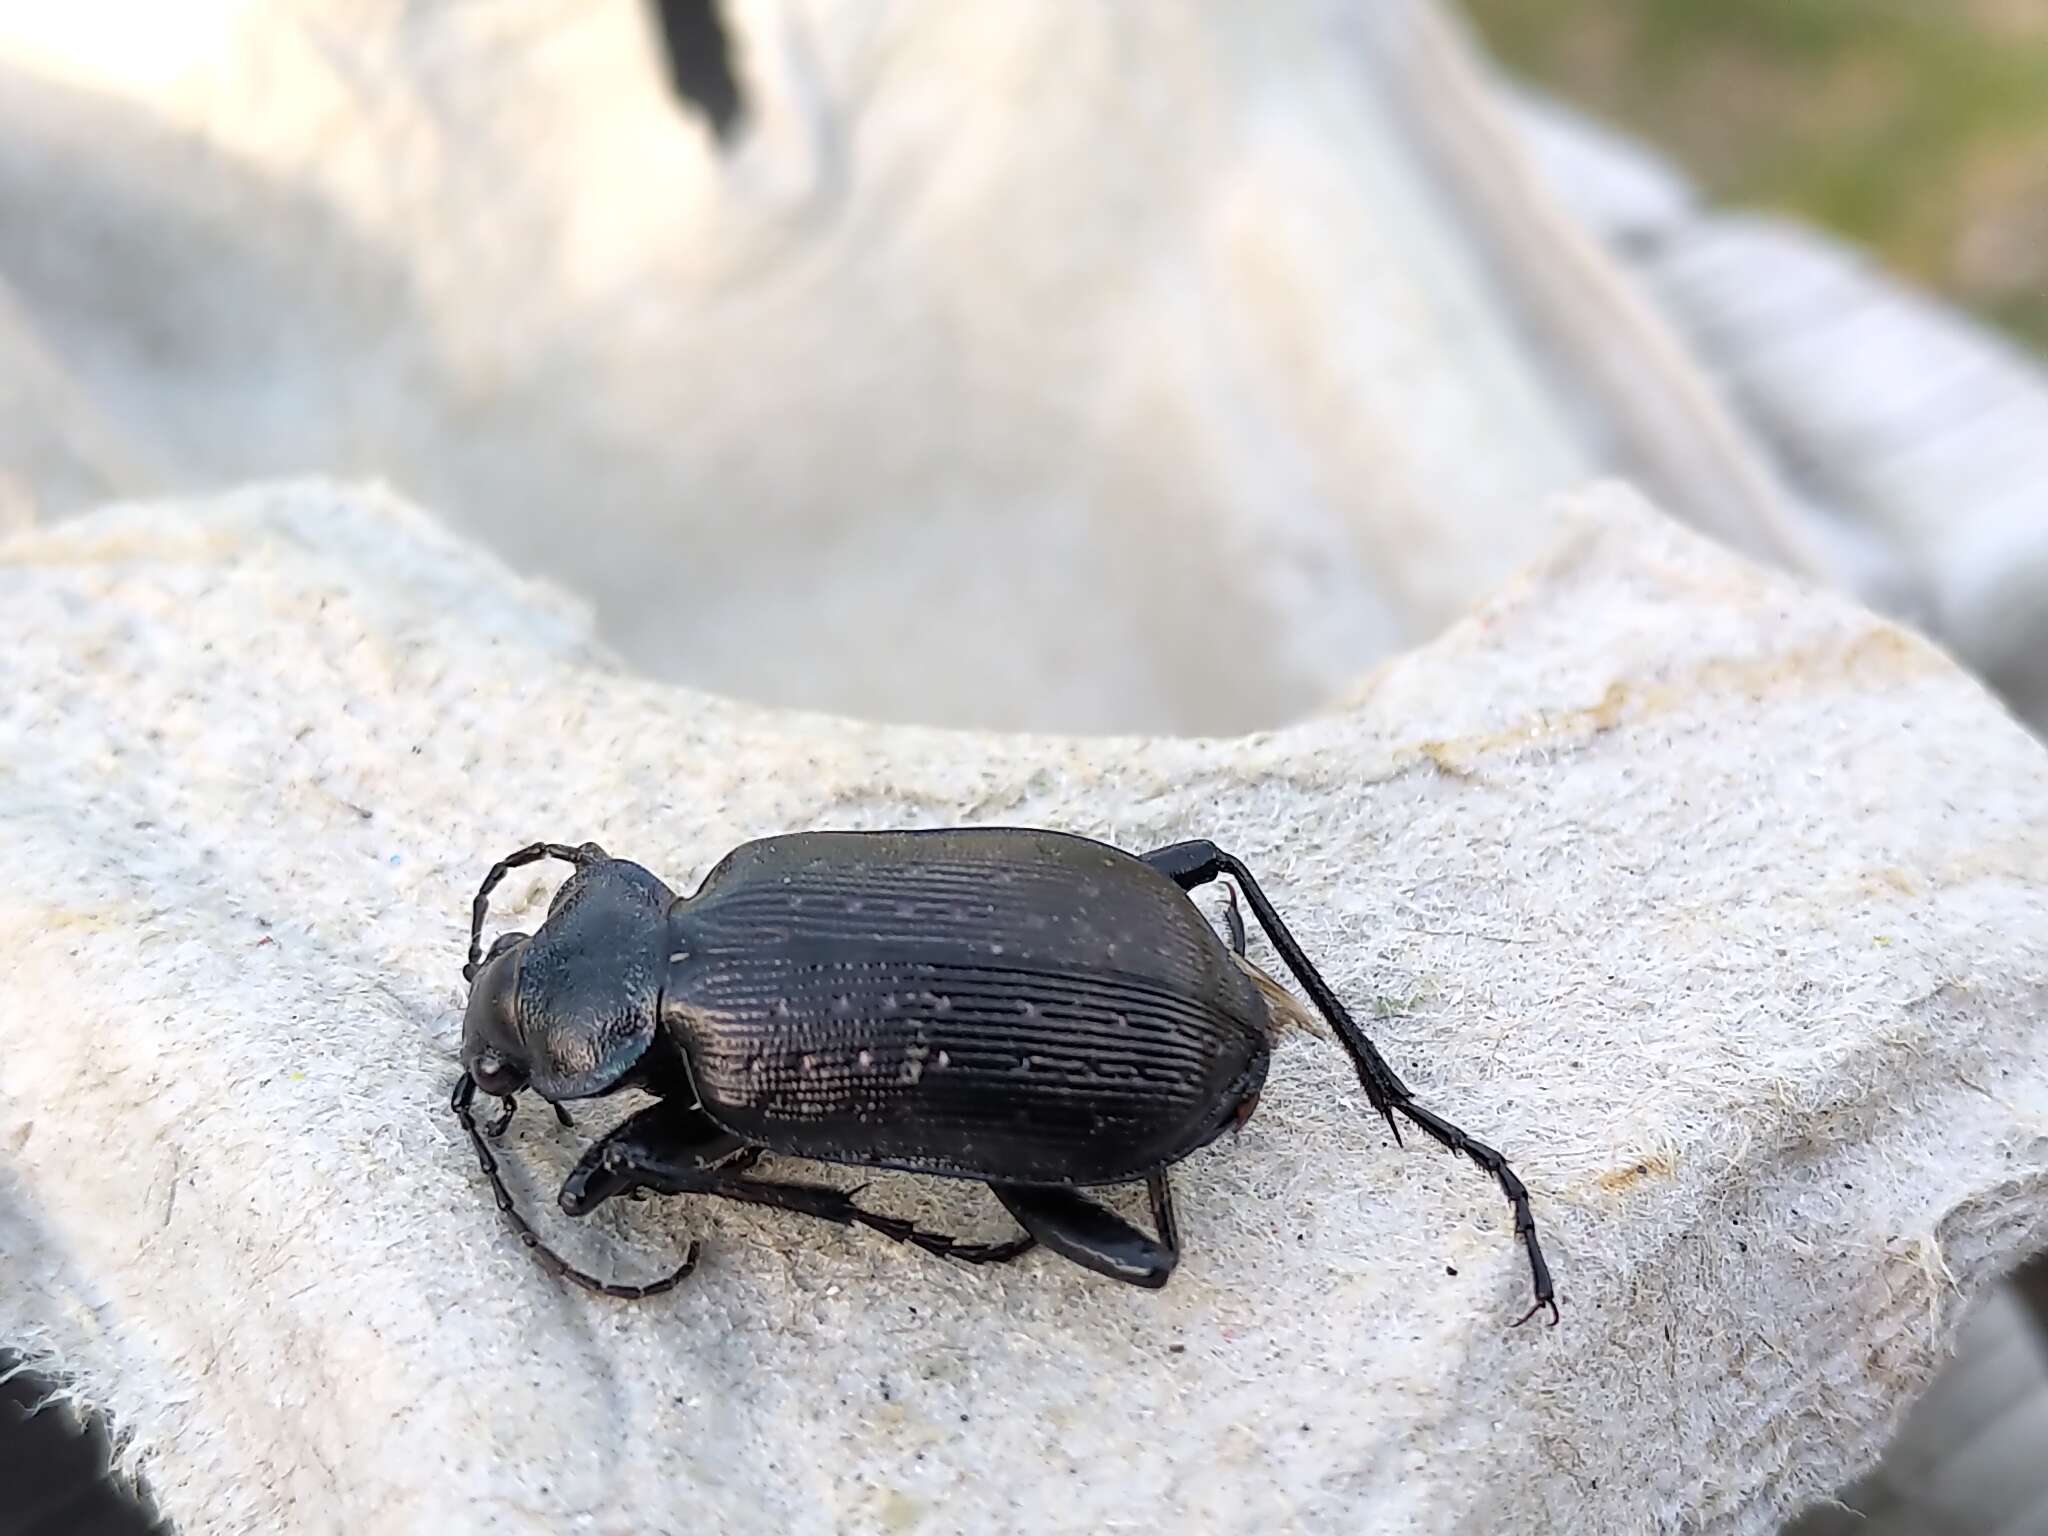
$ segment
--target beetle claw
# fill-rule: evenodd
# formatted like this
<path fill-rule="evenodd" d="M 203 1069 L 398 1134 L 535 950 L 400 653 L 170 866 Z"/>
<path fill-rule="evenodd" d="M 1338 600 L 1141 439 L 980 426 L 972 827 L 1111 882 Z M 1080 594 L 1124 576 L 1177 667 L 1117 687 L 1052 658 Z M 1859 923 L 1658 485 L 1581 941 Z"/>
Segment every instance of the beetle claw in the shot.
<path fill-rule="evenodd" d="M 498 1139 L 502 1137 L 514 1117 L 517 1107 L 517 1101 L 515 1097 L 507 1096 L 502 1099 L 500 1112 L 485 1128 L 485 1134 L 492 1139 Z"/>

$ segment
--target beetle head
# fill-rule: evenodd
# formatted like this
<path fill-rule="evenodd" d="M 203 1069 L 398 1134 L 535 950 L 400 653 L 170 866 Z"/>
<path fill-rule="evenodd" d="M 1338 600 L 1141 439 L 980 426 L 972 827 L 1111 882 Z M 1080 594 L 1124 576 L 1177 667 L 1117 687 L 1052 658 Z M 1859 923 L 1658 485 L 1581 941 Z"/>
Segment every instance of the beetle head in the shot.
<path fill-rule="evenodd" d="M 483 1093 L 506 1097 L 528 1086 L 551 1101 L 594 1096 L 630 1082 L 656 1037 L 661 988 L 668 954 L 667 911 L 675 897 L 654 875 L 638 865 L 610 858 L 593 843 L 570 851 L 578 869 L 556 892 L 545 920 L 534 934 L 503 933 L 475 969 L 463 1029 L 463 1064 Z"/>
<path fill-rule="evenodd" d="M 531 939 L 526 933 L 505 933 L 495 941 L 474 978 L 464 1021 L 462 1054 L 465 1068 L 484 1094 L 507 1098 L 526 1086 L 526 1051 L 514 1015 L 521 952 Z"/>

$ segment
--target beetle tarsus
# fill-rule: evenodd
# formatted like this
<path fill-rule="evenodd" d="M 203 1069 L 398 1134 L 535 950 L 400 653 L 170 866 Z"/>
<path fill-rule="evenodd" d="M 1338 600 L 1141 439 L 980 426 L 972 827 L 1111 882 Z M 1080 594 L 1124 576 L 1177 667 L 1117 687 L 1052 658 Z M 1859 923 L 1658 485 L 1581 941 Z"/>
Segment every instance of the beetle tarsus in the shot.
<path fill-rule="evenodd" d="M 500 1100 L 500 1110 L 496 1117 L 484 1127 L 484 1135 L 493 1140 L 501 1139 L 513 1119 L 517 1109 L 517 1100 L 515 1096 L 507 1095 Z"/>
<path fill-rule="evenodd" d="M 711 1171 L 708 1176 L 686 1176 L 672 1184 L 664 1178 L 657 1186 L 665 1193 L 702 1193 L 733 1200 L 806 1214 L 844 1226 L 860 1226 L 935 1256 L 973 1264 L 1003 1263 L 1022 1256 L 1036 1246 L 1038 1239 L 1032 1235 L 991 1243 L 967 1243 L 946 1235 L 925 1230 L 907 1220 L 875 1212 L 857 1204 L 849 1194 L 831 1187 L 748 1179 Z"/>

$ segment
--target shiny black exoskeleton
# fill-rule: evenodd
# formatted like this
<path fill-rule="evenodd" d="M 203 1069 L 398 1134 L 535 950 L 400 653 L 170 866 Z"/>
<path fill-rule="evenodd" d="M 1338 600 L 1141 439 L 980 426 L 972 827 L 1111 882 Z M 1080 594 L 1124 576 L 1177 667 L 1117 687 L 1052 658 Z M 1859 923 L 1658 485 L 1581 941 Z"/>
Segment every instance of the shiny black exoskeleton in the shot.
<path fill-rule="evenodd" d="M 1501 1155 L 1416 1103 L 1308 960 L 1243 864 L 1205 840 L 1177 844 L 1139 857 L 1082 837 L 1040 830 L 980 828 L 876 833 L 814 832 L 767 838 L 735 849 L 688 898 L 595 845 L 532 844 L 492 867 L 474 903 L 461 1077 L 452 1098 L 498 1201 L 522 1238 L 556 1273 L 604 1294 L 638 1298 L 671 1288 L 695 1266 L 695 1243 L 675 1272 L 647 1286 L 610 1285 L 574 1269 L 545 1247 L 513 1207 L 485 1138 L 503 1129 L 523 1088 L 556 1104 L 636 1087 L 657 1098 L 584 1152 L 559 1195 L 572 1216 L 632 1189 L 714 1195 L 870 1228 L 948 1258 L 1000 1263 L 1041 1243 L 1096 1272 L 1142 1286 L 1164 1285 L 1179 1254 L 1167 1169 L 1252 1114 L 1271 1057 L 1268 1002 L 1242 960 L 1245 934 L 1232 897 L 1227 948 L 1185 891 L 1224 876 L 1241 891 L 1278 953 L 1351 1055 L 1371 1105 L 1398 1134 L 1397 1114 L 1493 1174 L 1506 1194 L 1533 1273 L 1536 1310 L 1557 1312 L 1525 1189 Z M 985 1181 L 1027 1234 L 1010 1242 L 968 1245 L 866 1209 L 837 1188 L 747 1176 L 765 1153 Z M 482 955 L 481 932 L 490 893 L 509 870 L 547 857 L 575 865 L 536 934 L 505 933 Z M 1093 1186 L 1145 1181 L 1157 1235 L 1147 1235 L 1080 1192 Z M 471 1113 L 477 1091 L 505 1101 L 487 1133 Z"/>

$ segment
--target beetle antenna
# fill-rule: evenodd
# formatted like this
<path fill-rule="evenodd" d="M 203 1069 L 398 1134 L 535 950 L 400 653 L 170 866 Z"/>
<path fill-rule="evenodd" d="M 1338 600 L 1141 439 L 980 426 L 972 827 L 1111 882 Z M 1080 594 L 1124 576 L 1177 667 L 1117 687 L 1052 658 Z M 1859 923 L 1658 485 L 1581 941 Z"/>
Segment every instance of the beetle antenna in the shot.
<path fill-rule="evenodd" d="M 701 1244 L 691 1241 L 679 1266 L 667 1275 L 644 1285 L 624 1285 L 603 1281 L 571 1265 L 552 1250 L 518 1212 L 471 1109 L 478 1088 L 473 1077 L 467 1071 L 458 1079 L 449 1104 L 461 1123 L 479 1159 L 479 1165 L 490 1184 L 497 1205 L 521 1241 L 554 1274 L 594 1293 L 625 1300 L 640 1300 L 671 1290 L 692 1272 L 696 1264 Z"/>
<path fill-rule="evenodd" d="M 558 859 L 580 868 L 604 857 L 603 850 L 593 843 L 577 847 L 561 844 L 538 842 L 525 847 L 495 863 L 485 877 L 473 902 L 469 949 L 463 973 L 465 982 L 472 982 L 479 967 L 482 953 L 481 932 L 492 890 L 514 869 L 546 859 Z"/>

